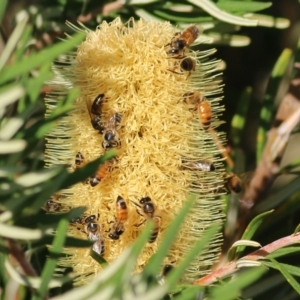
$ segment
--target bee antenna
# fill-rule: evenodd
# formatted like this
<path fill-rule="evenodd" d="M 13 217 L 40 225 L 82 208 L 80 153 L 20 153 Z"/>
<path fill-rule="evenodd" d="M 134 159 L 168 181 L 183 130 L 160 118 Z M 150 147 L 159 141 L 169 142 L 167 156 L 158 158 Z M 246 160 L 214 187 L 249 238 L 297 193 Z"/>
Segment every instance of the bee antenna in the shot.
<path fill-rule="evenodd" d="M 140 207 L 141 209 L 141 206 L 137 203 L 134 201 L 130 200 L 134 205 Z"/>

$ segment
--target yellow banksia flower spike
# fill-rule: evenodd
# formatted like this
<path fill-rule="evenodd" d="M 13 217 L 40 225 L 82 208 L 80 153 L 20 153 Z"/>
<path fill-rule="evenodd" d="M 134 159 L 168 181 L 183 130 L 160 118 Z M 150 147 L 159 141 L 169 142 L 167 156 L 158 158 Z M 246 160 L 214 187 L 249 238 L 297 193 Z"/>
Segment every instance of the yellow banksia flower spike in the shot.
<path fill-rule="evenodd" d="M 46 163 L 48 167 L 58 164 L 70 164 L 72 170 L 103 155 L 108 147 L 117 147 L 117 157 L 106 163 L 99 172 L 97 184 L 93 186 L 88 182 L 79 183 L 67 190 L 61 191 L 60 202 L 69 207 L 87 206 L 86 217 L 91 216 L 90 222 L 85 219 L 78 220 L 77 225 L 70 226 L 70 234 L 76 237 L 93 239 L 86 232 L 97 226 L 100 251 L 109 263 L 113 262 L 138 236 L 147 220 L 153 219 L 155 226 L 151 239 L 138 259 L 137 271 L 141 270 L 151 256 L 156 252 L 167 228 L 190 194 L 195 195 L 195 203 L 164 263 L 176 265 L 196 240 L 200 239 L 203 232 L 209 226 L 223 223 L 223 205 L 220 196 L 224 191 L 224 170 L 221 152 L 215 143 L 216 139 L 224 144 L 224 135 L 215 131 L 221 122 L 219 118 L 224 108 L 219 105 L 221 88 L 216 80 L 219 61 L 207 59 L 214 51 L 191 51 L 187 45 L 179 51 L 174 44 L 178 35 L 169 22 L 129 20 L 125 25 L 118 18 L 112 22 L 100 24 L 95 31 L 73 26 L 75 30 L 86 32 L 86 39 L 78 47 L 77 52 L 69 56 L 69 65 L 56 69 L 57 77 L 53 82 L 54 91 L 46 100 L 48 114 L 55 106 L 57 93 L 66 94 L 72 86 L 80 88 L 80 94 L 71 113 L 57 123 L 57 128 L 47 137 Z M 103 268 L 89 256 L 89 249 L 67 248 L 66 252 L 69 256 L 59 262 L 63 266 L 73 267 L 78 277 L 77 284 L 84 284 Z M 183 281 L 190 282 L 207 272 L 217 258 L 223 237 L 219 233 L 209 244 L 206 252 L 196 257 L 186 272 Z M 117 204 L 121 205 L 125 202 L 127 215 L 118 215 Z M 101 128 L 97 130 L 91 125 L 91 119 L 97 118 Z M 115 234 L 115 225 L 120 225 L 120 231 L 114 239 L 108 235 Z M 82 228 L 78 230 L 81 221 Z"/>

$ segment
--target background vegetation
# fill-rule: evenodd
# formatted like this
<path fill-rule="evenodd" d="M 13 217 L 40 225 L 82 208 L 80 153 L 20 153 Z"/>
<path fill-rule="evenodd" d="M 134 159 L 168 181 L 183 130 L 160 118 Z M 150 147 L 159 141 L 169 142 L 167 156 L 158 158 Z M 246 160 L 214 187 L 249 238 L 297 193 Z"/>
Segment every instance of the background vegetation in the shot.
<path fill-rule="evenodd" d="M 210 299 L 267 299 L 297 299 L 300 293 L 299 276 L 299 239 L 297 234 L 291 236 L 299 223 L 299 141 L 297 112 L 299 108 L 299 74 L 293 63 L 299 62 L 299 27 L 300 5 L 298 1 L 214 1 L 202 0 L 160 1 L 151 0 L 111 1 L 8 1 L 2 0 L 0 5 L 1 31 L 0 80 L 0 237 L 0 282 L 2 299 L 42 299 L 54 297 L 58 299 L 91 299 L 92 295 L 102 299 L 160 299 L 164 298 L 189 299 L 202 299 L 208 295 Z M 79 209 L 57 215 L 46 214 L 41 208 L 55 192 L 82 180 L 96 170 L 99 160 L 95 161 L 76 173 L 69 174 L 64 165 L 48 171 L 44 169 L 44 137 L 53 127 L 56 119 L 65 115 L 71 108 L 78 92 L 72 91 L 51 116 L 44 120 L 45 109 L 43 98 L 50 88 L 44 83 L 52 77 L 51 64 L 61 54 L 73 49 L 84 37 L 78 35 L 69 41 L 61 43 L 58 38 L 64 37 L 64 32 L 72 34 L 65 24 L 66 19 L 74 23 L 78 20 L 91 29 L 104 20 L 110 21 L 119 15 L 125 22 L 130 16 L 168 20 L 180 27 L 192 23 L 202 24 L 206 41 L 194 48 L 201 50 L 217 46 L 217 57 L 223 59 L 226 65 L 223 78 L 225 85 L 224 103 L 227 108 L 223 119 L 227 122 L 221 129 L 228 133 L 228 152 L 233 162 L 228 164 L 228 170 L 236 172 L 253 171 L 260 189 L 247 207 L 247 194 L 227 197 L 227 222 L 224 229 L 225 238 L 224 251 L 220 261 L 224 263 L 229 248 L 235 241 L 240 239 L 249 221 L 260 214 L 247 229 L 242 239 L 258 241 L 262 246 L 275 242 L 273 249 L 287 246 L 260 262 L 255 258 L 237 259 L 252 251 L 244 248 L 249 242 L 238 244 L 238 251 L 229 253 L 238 268 L 255 266 L 226 279 L 219 273 L 220 281 L 214 286 L 205 287 L 176 285 L 180 276 L 195 252 L 199 252 L 213 233 L 214 228 L 207 232 L 177 269 L 172 271 L 165 279 L 159 272 L 159 266 L 189 205 L 190 201 L 173 223 L 160 250 L 141 274 L 133 276 L 126 276 L 134 264 L 134 259 L 147 241 L 148 228 L 133 247 L 123 254 L 116 263 L 111 265 L 90 285 L 74 290 L 72 286 L 73 275 L 71 270 L 58 269 L 56 264 L 63 246 L 89 246 L 90 242 L 73 239 L 66 236 L 68 221 L 83 212 Z M 277 130 L 281 124 L 286 125 L 281 133 Z M 53 244 L 50 251 L 46 250 L 45 244 Z M 262 173 L 265 180 L 258 181 Z M 253 13 L 246 18 L 242 17 L 247 13 Z M 57 230 L 57 234 L 52 236 L 53 229 Z M 272 214 L 264 212 L 275 209 Z M 295 120 L 290 122 L 293 115 Z"/>

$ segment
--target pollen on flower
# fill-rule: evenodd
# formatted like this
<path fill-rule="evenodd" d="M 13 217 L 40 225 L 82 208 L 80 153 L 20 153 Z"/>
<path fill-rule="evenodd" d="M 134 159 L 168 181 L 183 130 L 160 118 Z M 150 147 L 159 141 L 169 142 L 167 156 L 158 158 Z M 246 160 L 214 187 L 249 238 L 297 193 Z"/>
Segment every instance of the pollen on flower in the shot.
<path fill-rule="evenodd" d="M 130 20 L 126 25 L 118 19 L 109 24 L 104 22 L 94 31 L 86 30 L 86 39 L 78 48 L 76 53 L 69 57 L 70 65 L 56 70 L 58 75 L 53 84 L 54 92 L 45 100 L 49 114 L 58 100 L 56 91 L 67 94 L 71 85 L 80 88 L 80 96 L 74 104 L 74 110 L 57 124 L 57 128 L 47 137 L 46 165 L 50 167 L 56 164 L 68 163 L 73 171 L 81 165 L 102 156 L 109 147 L 118 148 L 117 158 L 107 162 L 105 170 L 99 170 L 94 186 L 87 182 L 80 183 L 60 193 L 64 196 L 59 201 L 70 207 L 87 206 L 86 217 L 91 216 L 90 222 L 82 217 L 74 226 L 70 226 L 70 234 L 77 237 L 86 237 L 98 243 L 97 248 L 108 262 L 114 261 L 126 247 L 136 239 L 147 220 L 152 219 L 156 224 L 151 239 L 138 259 L 137 271 L 143 267 L 151 255 L 155 253 L 164 237 L 164 231 L 181 208 L 190 193 L 196 195 L 195 203 L 177 238 L 165 263 L 176 265 L 196 240 L 200 239 L 204 229 L 214 224 L 221 224 L 223 219 L 220 195 L 224 186 L 223 167 L 220 151 L 215 144 L 215 138 L 224 143 L 224 135 L 214 130 L 222 122 L 218 119 L 223 109 L 219 104 L 221 88 L 215 80 L 218 60 L 207 60 L 214 50 L 199 52 L 184 48 L 183 54 L 169 44 L 178 35 L 170 23 L 150 22 Z M 82 285 L 101 270 L 101 266 L 89 256 L 89 249 L 67 248 L 66 252 L 69 256 L 59 262 L 63 266 L 71 266 L 79 276 L 77 283 Z M 207 247 L 207 251 L 196 257 L 184 276 L 183 281 L 191 281 L 206 273 L 208 268 L 214 263 L 222 241 L 221 234 L 216 236 Z M 208 101 L 204 113 L 197 107 L 204 97 Z M 126 210 L 127 215 L 121 220 L 121 210 Z M 188 64 L 182 62 L 186 57 L 191 58 Z M 199 100 L 191 99 L 197 91 Z"/>

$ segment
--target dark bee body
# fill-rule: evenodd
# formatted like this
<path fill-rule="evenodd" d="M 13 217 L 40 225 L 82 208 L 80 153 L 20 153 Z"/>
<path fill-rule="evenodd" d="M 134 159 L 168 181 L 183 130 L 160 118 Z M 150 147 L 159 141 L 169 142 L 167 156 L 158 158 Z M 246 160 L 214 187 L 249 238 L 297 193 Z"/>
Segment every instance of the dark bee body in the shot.
<path fill-rule="evenodd" d="M 163 266 L 162 274 L 163 276 L 167 276 L 174 268 L 174 265 L 168 264 L 167 264 Z"/>
<path fill-rule="evenodd" d="M 228 172 L 225 176 L 225 185 L 227 189 L 231 192 L 237 193 L 241 193 L 243 189 L 243 182 L 241 178 L 236 174 Z"/>
<path fill-rule="evenodd" d="M 194 59 L 190 57 L 185 57 L 185 58 L 181 60 L 180 64 L 180 68 L 185 71 L 195 71 L 196 63 L 195 59 Z"/>
<path fill-rule="evenodd" d="M 138 214 L 145 217 L 145 220 L 141 223 L 134 226 L 138 227 L 145 223 L 146 220 L 152 220 L 154 223 L 154 227 L 152 230 L 151 235 L 148 242 L 152 243 L 156 240 L 160 230 L 161 217 L 156 215 L 155 214 L 156 210 L 155 206 L 150 197 L 145 197 L 141 199 L 140 198 L 139 204 L 134 202 L 133 203 L 141 209 L 137 210 Z"/>
<path fill-rule="evenodd" d="M 76 156 L 75 157 L 75 169 L 79 169 L 84 163 L 84 157 L 81 152 L 77 152 Z"/>
<path fill-rule="evenodd" d="M 116 202 L 116 210 L 115 221 L 109 223 L 114 223 L 113 227 L 109 230 L 110 232 L 108 235 L 111 239 L 116 240 L 118 240 L 120 236 L 125 230 L 124 223 L 127 221 L 128 217 L 128 212 L 127 205 L 124 199 L 120 196 L 118 196 Z"/>
<path fill-rule="evenodd" d="M 230 193 L 234 194 L 238 194 L 240 195 L 244 193 L 247 188 L 250 181 L 253 176 L 254 173 L 250 171 L 250 172 L 241 173 L 237 174 L 231 172 L 227 172 L 223 174 L 224 181 L 224 185 L 221 187 L 216 188 L 213 193 L 220 193 L 218 192 L 225 193 L 230 194 Z"/>
<path fill-rule="evenodd" d="M 50 199 L 44 204 L 42 208 L 47 212 L 53 213 L 55 212 L 66 211 L 70 210 L 70 207 L 67 206 L 61 203 L 60 203 L 56 201 L 62 198 L 65 198 L 65 196 L 57 193 L 50 197 Z"/>
<path fill-rule="evenodd" d="M 192 170 L 208 172 L 215 171 L 215 167 L 213 163 L 208 160 L 201 160 L 197 161 L 183 161 L 182 165 L 184 169 L 185 168 L 190 169 Z"/>
<path fill-rule="evenodd" d="M 45 211 L 53 213 L 53 212 L 57 212 L 61 210 L 62 206 L 62 204 L 56 202 L 51 199 L 50 201 L 49 199 L 43 207 Z"/>
<path fill-rule="evenodd" d="M 107 163 L 103 163 L 105 164 L 101 164 L 98 169 L 94 175 L 90 177 L 89 182 L 92 187 L 94 187 L 100 183 L 105 177 L 109 171 L 109 167 L 108 167 Z"/>
<path fill-rule="evenodd" d="M 102 147 L 106 150 L 114 147 L 118 147 L 122 144 L 121 143 L 118 132 L 119 126 L 121 122 L 122 118 L 121 114 L 115 113 L 110 118 L 105 127 L 105 129 L 103 133 L 103 140 Z"/>
<path fill-rule="evenodd" d="M 104 240 L 100 232 L 100 227 L 97 223 L 91 222 L 87 224 L 85 228 L 89 240 L 94 241 L 94 243 L 92 247 L 92 250 L 99 254 L 99 255 L 104 256 L 105 252 L 105 249 Z"/>
<path fill-rule="evenodd" d="M 173 69 L 168 69 L 172 72 L 176 74 L 185 74 L 182 72 L 178 72 L 178 66 L 180 70 L 180 71 L 189 72 L 188 75 L 189 76 L 191 75 L 191 71 L 195 71 L 196 65 L 196 60 L 191 57 L 183 57 L 185 58 L 181 59 L 180 63 L 175 65 Z"/>
<path fill-rule="evenodd" d="M 94 241 L 94 243 L 92 247 L 92 250 L 102 256 L 105 254 L 105 249 L 104 240 L 102 236 L 100 230 L 101 232 L 100 227 L 97 221 L 99 217 L 99 213 L 97 218 L 96 215 L 91 215 L 87 217 L 76 217 L 78 218 L 71 220 L 71 224 L 75 225 L 77 224 L 81 227 L 76 227 L 83 232 L 86 233 L 89 240 Z"/>
<path fill-rule="evenodd" d="M 184 101 L 189 105 L 193 105 L 195 106 L 191 109 L 193 110 L 197 110 L 199 117 L 200 124 L 202 125 L 203 129 L 208 130 L 211 124 L 212 113 L 211 106 L 209 102 L 200 92 L 196 91 L 197 92 L 188 93 L 184 95 Z"/>
<path fill-rule="evenodd" d="M 192 25 L 184 30 L 183 32 L 176 33 L 169 44 L 165 46 L 170 46 L 170 50 L 167 51 L 167 54 L 170 55 L 179 56 L 183 57 L 186 48 L 188 48 L 197 38 L 199 34 L 199 29 L 194 25 Z"/>
<path fill-rule="evenodd" d="M 89 114 L 91 119 L 91 123 L 94 129 L 99 131 L 102 135 L 105 129 L 105 128 L 102 122 L 102 107 L 105 97 L 105 95 L 103 94 L 99 94 L 94 100 L 92 104 L 88 103 L 88 101 L 86 101 L 87 106 Z"/>

